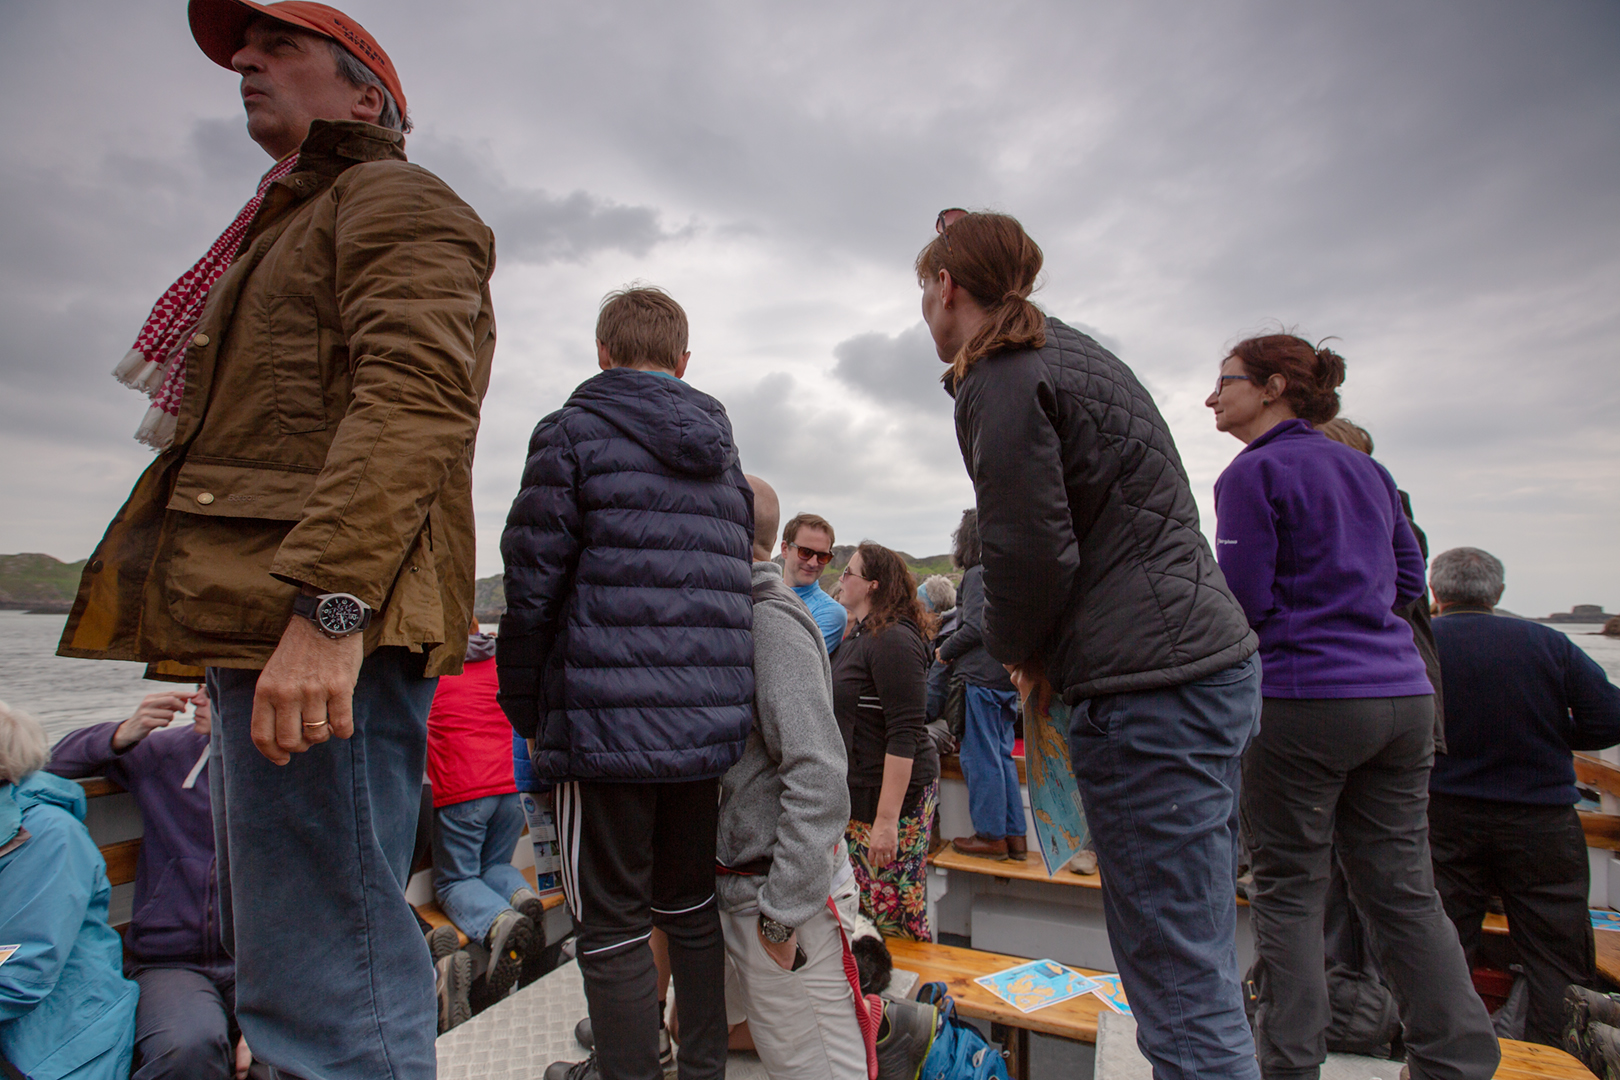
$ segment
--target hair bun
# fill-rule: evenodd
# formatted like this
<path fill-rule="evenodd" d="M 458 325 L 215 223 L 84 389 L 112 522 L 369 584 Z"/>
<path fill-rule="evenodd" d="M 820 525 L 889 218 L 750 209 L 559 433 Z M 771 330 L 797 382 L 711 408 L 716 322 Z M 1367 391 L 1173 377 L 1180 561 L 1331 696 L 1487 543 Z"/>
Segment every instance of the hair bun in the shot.
<path fill-rule="evenodd" d="M 1346 365 L 1342 357 L 1331 349 L 1324 346 L 1314 348 L 1317 365 L 1317 381 L 1320 392 L 1331 393 L 1344 383 L 1346 375 Z"/>

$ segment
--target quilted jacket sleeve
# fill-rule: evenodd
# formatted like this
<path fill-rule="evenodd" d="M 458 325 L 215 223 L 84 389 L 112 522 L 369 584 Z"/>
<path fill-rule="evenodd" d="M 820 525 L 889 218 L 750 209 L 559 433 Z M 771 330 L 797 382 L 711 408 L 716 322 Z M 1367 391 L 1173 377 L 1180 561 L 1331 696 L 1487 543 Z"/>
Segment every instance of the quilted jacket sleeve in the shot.
<path fill-rule="evenodd" d="M 576 454 L 558 414 L 542 420 L 533 434 L 519 492 L 511 508 L 501 542 L 506 609 L 501 618 L 497 646 L 498 700 L 515 730 L 526 739 L 535 737 L 548 706 L 544 698 L 544 672 L 556 644 L 565 602 L 571 588 L 582 544 L 582 523 L 579 505 L 579 468 Z"/>
<path fill-rule="evenodd" d="M 1023 663 L 1041 648 L 1068 603 L 1080 560 L 1065 477 L 1062 440 L 1057 429 L 1057 401 L 1044 365 L 1035 353 L 984 359 L 971 370 L 959 389 L 957 412 L 958 441 L 975 490 L 981 538 L 985 610 L 982 629 L 988 652 L 1001 663 Z"/>
<path fill-rule="evenodd" d="M 270 571 L 282 579 L 355 594 L 372 606 L 380 608 L 450 471 L 469 454 L 477 431 L 483 386 L 475 384 L 475 326 L 494 259 L 493 236 L 472 211 L 432 175 L 405 163 L 387 162 L 353 167 L 333 193 L 340 201 L 336 222 L 336 292 L 352 368 L 351 399 L 302 518 L 283 542 Z"/>

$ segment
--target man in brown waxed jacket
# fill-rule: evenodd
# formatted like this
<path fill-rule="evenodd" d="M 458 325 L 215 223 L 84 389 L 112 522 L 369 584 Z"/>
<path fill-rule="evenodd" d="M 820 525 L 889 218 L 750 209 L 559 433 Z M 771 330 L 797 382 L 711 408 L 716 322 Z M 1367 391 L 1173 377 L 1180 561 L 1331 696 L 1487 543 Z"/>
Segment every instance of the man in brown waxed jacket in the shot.
<path fill-rule="evenodd" d="M 405 100 L 397 72 L 375 39 L 345 14 L 316 3 L 191 0 L 191 30 L 207 56 L 239 73 L 250 136 L 277 161 L 243 214 L 205 259 L 164 296 L 118 374 L 154 394 L 141 437 L 162 448 L 90 559 L 59 652 L 69 656 L 148 661 L 157 677 L 197 678 L 205 668 L 217 715 L 209 773 L 216 822 L 225 941 L 237 960 L 237 1014 L 250 1049 L 282 1075 L 323 1079 L 434 1076 L 434 973 L 405 894 L 424 767 L 425 723 L 437 676 L 460 672 L 473 596 L 474 539 L 469 469 L 495 342 L 489 287 L 495 253 L 491 231 L 442 181 L 404 158 Z"/>

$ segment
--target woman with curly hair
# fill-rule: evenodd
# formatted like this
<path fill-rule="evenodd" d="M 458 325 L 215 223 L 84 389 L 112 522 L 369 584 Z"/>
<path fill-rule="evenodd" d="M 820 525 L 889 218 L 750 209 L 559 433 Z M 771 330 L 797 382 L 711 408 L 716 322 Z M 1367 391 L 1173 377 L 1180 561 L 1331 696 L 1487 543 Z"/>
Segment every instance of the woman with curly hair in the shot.
<path fill-rule="evenodd" d="M 1465 956 L 1435 888 L 1428 841 L 1428 784 L 1434 757 L 1434 692 L 1411 628 L 1396 611 L 1425 594 L 1424 558 L 1390 474 L 1367 454 L 1324 436 L 1316 427 L 1336 417 L 1346 364 L 1338 354 L 1288 333 L 1248 337 L 1229 351 L 1208 400 L 1217 428 L 1246 444 L 1215 484 L 1218 562 L 1261 642 L 1263 707 L 1261 727 L 1244 756 L 1241 806 L 1255 883 L 1249 894 L 1257 951 L 1255 1036 L 1264 1077 L 1315 1076 L 1324 1058 L 1330 1011 L 1324 964 L 1323 911 L 1335 849 L 1383 969 L 1396 991 L 1413 1076 L 1484 1080 L 1494 1074 L 1500 1057 L 1490 1019 L 1472 986 Z"/>
<path fill-rule="evenodd" d="M 846 747 L 851 816 L 846 834 L 860 891 L 862 911 L 885 935 L 931 941 L 926 911 L 926 861 L 938 794 L 938 756 L 925 727 L 926 674 L 931 656 L 926 638 L 935 622 L 916 597 L 916 582 L 899 554 L 866 540 L 860 544 L 841 574 L 839 601 L 850 613 L 851 625 L 832 659 L 835 710 Z"/>

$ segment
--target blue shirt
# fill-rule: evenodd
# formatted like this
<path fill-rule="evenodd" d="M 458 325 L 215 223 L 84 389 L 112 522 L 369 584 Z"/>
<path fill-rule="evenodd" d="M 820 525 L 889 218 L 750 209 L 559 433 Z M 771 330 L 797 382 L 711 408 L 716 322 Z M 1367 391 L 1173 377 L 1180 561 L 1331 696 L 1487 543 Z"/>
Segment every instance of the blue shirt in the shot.
<path fill-rule="evenodd" d="M 1447 753 L 1436 756 L 1430 782 L 1430 792 L 1524 804 L 1568 806 L 1578 801 L 1571 750 L 1599 750 L 1620 742 L 1620 691 L 1609 682 L 1604 670 L 1562 632 L 1528 621 L 1468 608 L 1433 619 L 1444 685 Z"/>
<path fill-rule="evenodd" d="M 832 653 L 842 640 L 847 620 L 845 609 L 822 590 L 816 581 L 807 585 L 790 587 L 801 598 L 821 630 L 828 653 Z"/>

